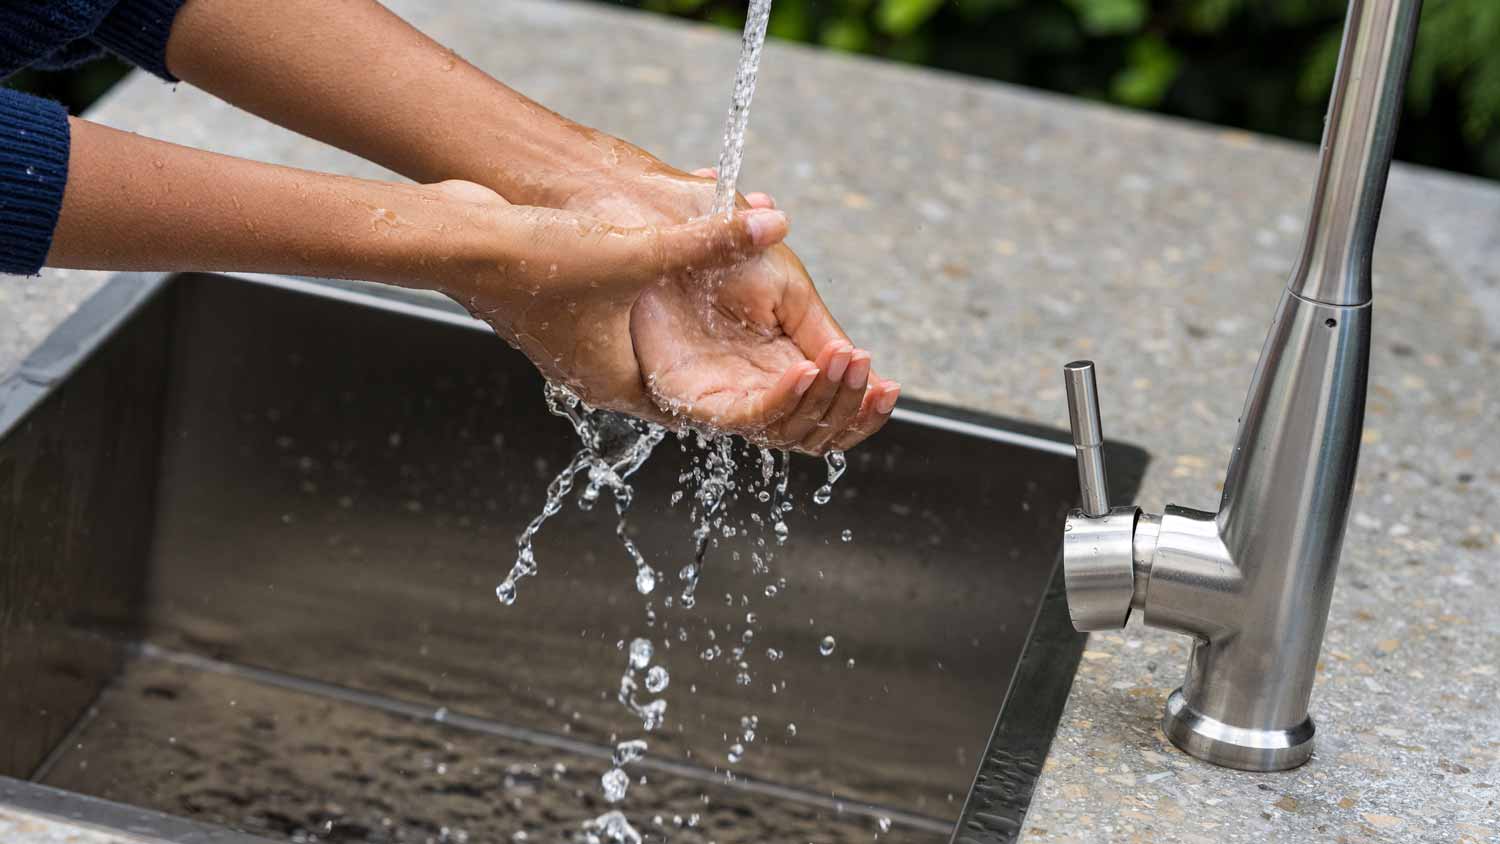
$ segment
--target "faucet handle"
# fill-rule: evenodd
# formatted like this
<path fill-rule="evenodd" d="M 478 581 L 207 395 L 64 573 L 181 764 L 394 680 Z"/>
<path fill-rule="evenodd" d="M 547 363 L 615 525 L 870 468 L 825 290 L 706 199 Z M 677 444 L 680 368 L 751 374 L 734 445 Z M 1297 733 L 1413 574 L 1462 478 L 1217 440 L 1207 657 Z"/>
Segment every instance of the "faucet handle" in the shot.
<path fill-rule="evenodd" d="M 1130 614 L 1135 591 L 1134 560 L 1135 527 L 1141 511 L 1135 506 L 1111 508 L 1108 500 L 1103 449 L 1103 440 L 1094 364 L 1090 361 L 1074 361 L 1064 367 L 1073 442 L 1076 450 L 1079 480 L 1082 493 L 1082 508 L 1069 514 L 1064 525 L 1063 552 L 1065 583 L 1070 614 L 1075 628 L 1082 631 L 1124 628 Z"/>
<path fill-rule="evenodd" d="M 1110 513 L 1103 450 L 1103 438 L 1094 362 L 1083 360 L 1065 364 L 1064 373 L 1072 436 L 1077 455 L 1077 464 L 1082 495 L 1082 512 L 1090 518 L 1102 518 Z"/>

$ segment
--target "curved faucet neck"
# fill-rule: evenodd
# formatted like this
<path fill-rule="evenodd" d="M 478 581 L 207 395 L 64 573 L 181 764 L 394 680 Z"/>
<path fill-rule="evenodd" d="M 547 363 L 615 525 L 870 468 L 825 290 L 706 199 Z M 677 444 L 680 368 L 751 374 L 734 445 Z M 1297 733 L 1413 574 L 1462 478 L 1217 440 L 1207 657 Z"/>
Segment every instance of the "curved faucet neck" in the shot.
<path fill-rule="evenodd" d="M 1370 264 L 1401 108 L 1407 71 L 1421 9 L 1421 0 L 1352 0 L 1325 126 L 1318 172 L 1300 258 L 1287 288 L 1302 299 L 1338 306 L 1360 306 L 1372 300 Z"/>

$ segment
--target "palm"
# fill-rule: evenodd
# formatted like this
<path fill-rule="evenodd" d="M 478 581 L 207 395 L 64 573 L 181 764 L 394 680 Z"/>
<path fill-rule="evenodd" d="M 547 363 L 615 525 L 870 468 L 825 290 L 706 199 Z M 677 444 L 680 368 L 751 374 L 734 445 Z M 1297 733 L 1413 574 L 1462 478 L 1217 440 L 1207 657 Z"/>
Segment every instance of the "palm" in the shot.
<path fill-rule="evenodd" d="M 797 281 L 787 270 L 785 249 L 773 250 L 720 279 L 698 277 L 673 279 L 664 284 L 646 289 L 631 310 L 630 334 L 638 364 L 651 397 L 663 408 L 714 427 L 743 432 L 756 431 L 772 420 L 775 394 L 789 368 L 808 358 L 783 325 L 789 303 L 788 288 Z"/>

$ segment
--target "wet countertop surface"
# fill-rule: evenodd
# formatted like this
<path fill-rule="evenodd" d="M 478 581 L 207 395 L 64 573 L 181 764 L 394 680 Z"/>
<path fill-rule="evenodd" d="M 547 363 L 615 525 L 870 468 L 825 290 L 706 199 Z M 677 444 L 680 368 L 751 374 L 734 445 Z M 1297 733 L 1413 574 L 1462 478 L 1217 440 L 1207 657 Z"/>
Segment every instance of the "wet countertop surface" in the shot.
<path fill-rule="evenodd" d="M 912 395 L 1065 427 L 1060 364 L 1083 355 L 1098 360 L 1107 433 L 1154 453 L 1139 503 L 1155 511 L 1167 502 L 1212 510 L 1246 388 L 1273 306 L 1294 259 L 1314 166 L 1313 149 L 1235 132 L 1134 114 L 990 83 L 775 44 L 768 47 L 750 132 L 743 187 L 773 192 L 794 218 L 793 241 L 843 324 Z M 1315 758 L 1296 772 L 1256 775 L 1217 769 L 1177 753 L 1156 726 L 1164 698 L 1181 681 L 1188 640 L 1138 626 L 1092 637 L 1026 824 L 1028 841 L 1500 841 L 1500 527 L 1500 443 L 1500 186 L 1401 167 L 1392 178 L 1375 264 L 1376 313 L 1371 392 L 1358 487 L 1312 707 L 1319 729 Z M 480 4 L 402 2 L 389 5 L 462 55 L 554 109 L 634 141 L 683 167 L 713 164 L 737 52 L 733 34 L 587 4 L 533 0 Z M 355 175 L 382 176 L 381 169 L 263 123 L 184 85 L 173 89 L 136 75 L 89 115 L 113 126 L 225 153 Z M 108 276 L 52 271 L 0 285 L 0 372 L 11 368 Z M 24 841 L 105 841 L 61 828 Z M 33 820 L 0 814 L 0 837 Z"/>

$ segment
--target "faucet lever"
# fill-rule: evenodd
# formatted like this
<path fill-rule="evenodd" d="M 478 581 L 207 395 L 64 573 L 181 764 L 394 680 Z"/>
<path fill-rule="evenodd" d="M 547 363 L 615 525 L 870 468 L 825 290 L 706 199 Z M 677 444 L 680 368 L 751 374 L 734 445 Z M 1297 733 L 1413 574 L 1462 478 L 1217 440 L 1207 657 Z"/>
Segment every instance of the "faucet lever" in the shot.
<path fill-rule="evenodd" d="M 1065 365 L 1064 372 L 1072 436 L 1077 455 L 1077 464 L 1082 495 L 1082 512 L 1090 518 L 1102 518 L 1110 513 L 1104 460 L 1102 427 L 1094 365 L 1093 361 L 1075 361 Z"/>

